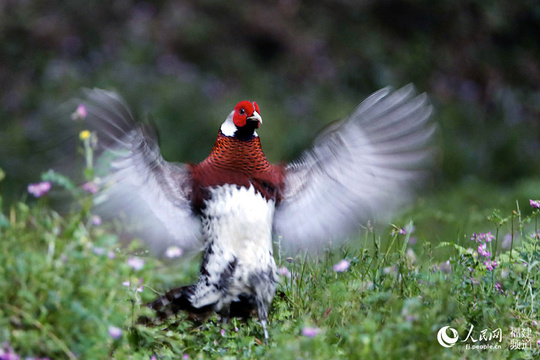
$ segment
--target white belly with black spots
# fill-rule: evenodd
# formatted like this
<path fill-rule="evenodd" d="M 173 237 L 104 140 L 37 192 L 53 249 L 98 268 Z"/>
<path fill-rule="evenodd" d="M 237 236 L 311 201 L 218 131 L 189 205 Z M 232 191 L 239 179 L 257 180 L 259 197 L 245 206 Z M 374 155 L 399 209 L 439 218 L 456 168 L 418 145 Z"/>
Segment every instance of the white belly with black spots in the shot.
<path fill-rule="evenodd" d="M 234 185 L 224 185 L 210 189 L 210 199 L 206 201 L 203 213 L 203 234 L 207 243 L 199 282 L 191 300 L 192 304 L 199 307 L 214 304 L 214 308 L 218 311 L 228 307 L 232 301 L 237 301 L 240 294 L 251 295 L 256 297 L 267 305 L 271 302 L 275 292 L 276 268 L 272 250 L 272 226 L 275 204 L 274 200 L 267 200 L 251 186 L 247 188 Z"/>
<path fill-rule="evenodd" d="M 256 266 L 258 261 L 252 257 L 263 250 L 272 251 L 272 243 L 271 234 L 274 211 L 274 201 L 267 201 L 260 193 L 256 192 L 253 186 L 247 188 L 234 185 L 224 185 L 210 190 L 211 198 L 206 204 L 204 214 L 209 220 L 204 229 L 207 239 L 217 241 L 223 246 L 235 253 L 244 263 Z"/>

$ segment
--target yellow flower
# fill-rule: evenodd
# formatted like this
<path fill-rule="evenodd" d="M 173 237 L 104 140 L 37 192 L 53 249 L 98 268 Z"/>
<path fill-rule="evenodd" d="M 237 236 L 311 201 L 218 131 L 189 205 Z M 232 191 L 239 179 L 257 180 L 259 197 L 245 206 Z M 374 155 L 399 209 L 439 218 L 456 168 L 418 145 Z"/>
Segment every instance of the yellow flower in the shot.
<path fill-rule="evenodd" d="M 79 136 L 81 140 L 85 140 L 89 138 L 91 134 L 90 131 L 86 130 L 84 130 L 80 132 Z"/>

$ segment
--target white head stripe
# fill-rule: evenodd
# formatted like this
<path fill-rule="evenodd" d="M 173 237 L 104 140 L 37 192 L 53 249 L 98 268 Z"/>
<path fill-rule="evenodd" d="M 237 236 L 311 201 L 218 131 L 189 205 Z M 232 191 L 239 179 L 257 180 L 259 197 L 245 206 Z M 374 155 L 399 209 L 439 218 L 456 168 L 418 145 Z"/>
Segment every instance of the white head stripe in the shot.
<path fill-rule="evenodd" d="M 220 128 L 221 131 L 223 135 L 232 137 L 237 130 L 237 128 L 233 121 L 234 111 L 232 111 L 223 123 Z M 255 130 L 254 134 L 255 137 L 259 137 L 256 131 Z"/>

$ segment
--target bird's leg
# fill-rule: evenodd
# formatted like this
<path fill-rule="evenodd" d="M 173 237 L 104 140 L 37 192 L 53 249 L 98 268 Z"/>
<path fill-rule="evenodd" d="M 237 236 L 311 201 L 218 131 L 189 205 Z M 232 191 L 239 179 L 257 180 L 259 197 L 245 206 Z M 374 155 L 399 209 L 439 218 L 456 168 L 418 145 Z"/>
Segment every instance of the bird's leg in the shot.
<path fill-rule="evenodd" d="M 267 329 L 268 305 L 265 301 L 258 296 L 257 295 L 256 304 L 257 302 L 258 313 L 259 319 L 263 328 L 265 341 L 265 344 L 268 344 L 268 339 L 269 337 Z"/>
<path fill-rule="evenodd" d="M 268 338 L 269 338 L 267 330 L 267 322 L 268 321 L 265 320 L 261 321 L 261 323 L 263 328 L 265 340 L 265 344 L 268 345 Z"/>
<path fill-rule="evenodd" d="M 221 320 L 222 324 L 226 324 L 229 322 L 230 316 L 230 303 L 222 308 L 220 312 Z"/>

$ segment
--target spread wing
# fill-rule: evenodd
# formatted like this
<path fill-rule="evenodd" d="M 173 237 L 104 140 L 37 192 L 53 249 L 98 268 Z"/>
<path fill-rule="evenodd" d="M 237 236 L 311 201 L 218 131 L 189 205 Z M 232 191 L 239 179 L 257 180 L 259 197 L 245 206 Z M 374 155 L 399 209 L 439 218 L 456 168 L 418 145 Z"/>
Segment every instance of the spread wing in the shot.
<path fill-rule="evenodd" d="M 362 102 L 348 118 L 335 124 L 317 138 L 312 148 L 304 152 L 298 160 L 288 165 L 286 169 L 284 198 L 275 210 L 274 232 L 282 238 L 282 243 L 287 250 L 311 249 L 323 246 L 346 235 L 377 215 L 386 215 L 411 199 L 414 191 L 425 179 L 434 160 L 435 151 L 431 143 L 436 126 L 429 121 L 432 109 L 425 94 L 416 96 L 412 84 L 393 92 L 388 88 L 378 91 Z"/>
<path fill-rule="evenodd" d="M 97 148 L 103 150 L 98 160 L 98 170 L 105 173 L 101 181 L 102 189 L 96 196 L 95 203 L 99 209 L 117 214 L 126 213 L 131 221 L 139 225 L 136 231 L 157 250 L 173 243 L 185 250 L 199 250 L 203 244 L 199 241 L 200 231 L 200 223 L 190 206 L 191 181 L 189 168 L 185 165 L 167 162 L 161 156 L 155 132 L 149 125 L 136 122 L 122 99 L 114 93 L 96 89 L 86 91 L 86 98 L 83 102 L 88 112 L 84 124 L 97 133 Z"/>

